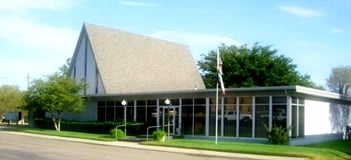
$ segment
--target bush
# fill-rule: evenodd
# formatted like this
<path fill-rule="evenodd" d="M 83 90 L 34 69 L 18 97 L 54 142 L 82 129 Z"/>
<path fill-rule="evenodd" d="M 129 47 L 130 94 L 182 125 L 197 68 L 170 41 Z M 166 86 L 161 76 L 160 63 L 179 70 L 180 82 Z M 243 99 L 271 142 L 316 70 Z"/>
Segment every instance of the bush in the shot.
<path fill-rule="evenodd" d="M 124 124 L 122 121 L 110 122 L 86 121 L 78 121 L 66 120 L 62 119 L 61 122 L 61 130 L 64 131 L 69 131 L 80 132 L 89 133 L 106 134 L 110 134 L 110 132 L 111 128 L 115 128 L 117 125 L 121 125 Z M 127 127 L 128 135 L 132 135 L 134 136 L 144 134 L 144 132 L 148 126 L 147 124 L 134 122 L 128 122 Z M 39 128 L 46 129 L 55 129 L 52 120 L 48 118 L 36 118 L 35 121 L 35 126 Z"/>
<path fill-rule="evenodd" d="M 165 141 L 166 136 L 166 132 L 162 130 L 157 130 L 152 133 L 153 140 L 158 141 Z"/>
<path fill-rule="evenodd" d="M 268 129 L 268 139 L 270 143 L 275 144 L 287 144 L 287 143 L 289 140 L 288 129 L 284 128 L 280 126 L 278 127 L 277 126 L 273 127 L 270 131 Z"/>
<path fill-rule="evenodd" d="M 124 132 L 120 129 L 119 129 L 113 128 L 115 129 L 111 129 L 110 132 L 110 133 L 113 138 L 121 139 L 120 138 L 126 137 L 125 136 Z M 117 138 L 116 136 L 117 134 Z"/>

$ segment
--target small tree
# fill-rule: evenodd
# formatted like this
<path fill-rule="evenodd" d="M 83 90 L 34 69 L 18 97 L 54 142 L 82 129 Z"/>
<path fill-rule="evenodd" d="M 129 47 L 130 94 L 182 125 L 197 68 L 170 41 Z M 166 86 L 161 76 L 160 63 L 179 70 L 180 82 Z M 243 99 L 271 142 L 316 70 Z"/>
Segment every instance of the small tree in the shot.
<path fill-rule="evenodd" d="M 37 79 L 39 80 L 34 80 L 28 90 L 25 94 L 24 99 L 24 103 L 23 107 L 31 111 L 35 111 L 37 110 L 44 111 L 50 114 L 56 130 L 60 132 L 60 124 L 62 116 L 64 112 L 77 112 L 82 110 L 84 106 L 84 99 L 79 93 L 86 87 L 85 83 L 78 83 L 73 79 L 67 76 L 67 66 L 69 63 L 69 59 L 66 65 L 60 68 L 60 72 L 58 72 L 50 76 L 49 76 L 47 80 Z"/>
<path fill-rule="evenodd" d="M 0 122 L 1 122 L 3 117 L 1 116 L 7 111 L 16 111 L 21 104 L 21 100 L 23 95 L 23 91 L 22 93 L 17 86 L 4 85 L 0 87 Z"/>

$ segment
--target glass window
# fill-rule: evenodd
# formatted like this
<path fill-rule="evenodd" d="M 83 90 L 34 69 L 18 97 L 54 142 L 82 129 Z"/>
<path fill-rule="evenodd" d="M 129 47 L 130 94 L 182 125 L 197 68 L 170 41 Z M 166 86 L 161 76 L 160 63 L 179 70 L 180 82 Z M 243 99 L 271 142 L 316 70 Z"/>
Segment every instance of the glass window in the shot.
<path fill-rule="evenodd" d="M 252 97 L 240 97 L 240 101 L 239 99 L 240 104 L 252 104 Z"/>
<path fill-rule="evenodd" d="M 206 107 L 202 105 L 195 105 L 194 108 L 194 135 L 205 135 L 205 121 L 206 109 L 205 109 Z"/>
<path fill-rule="evenodd" d="M 236 137 L 236 129 L 237 125 L 236 114 L 236 105 L 234 104 L 226 104 L 228 105 L 224 105 L 225 110 L 224 113 L 224 136 Z"/>
<path fill-rule="evenodd" d="M 269 97 L 255 97 L 255 103 L 258 104 L 269 104 Z"/>
<path fill-rule="evenodd" d="M 140 123 L 146 122 L 147 118 L 146 120 L 146 101 L 144 100 L 138 100 L 136 101 L 137 105 L 136 103 L 137 108 L 136 115 L 137 113 L 136 117 L 136 121 L 138 122 L 142 122 Z"/>
<path fill-rule="evenodd" d="M 298 106 L 296 105 L 292 105 L 292 112 L 291 114 L 292 118 L 291 116 L 292 123 L 292 127 L 291 131 L 292 135 L 291 136 L 292 138 L 296 138 L 298 135 L 297 131 L 299 130 L 297 130 L 298 124 L 297 125 L 298 120 L 297 122 L 298 118 L 297 111 Z"/>
<path fill-rule="evenodd" d="M 114 117 L 115 113 L 115 110 L 114 101 L 107 101 L 106 104 L 106 121 L 110 121 L 111 122 L 115 121 L 115 115 Z"/>
<path fill-rule="evenodd" d="M 268 129 L 269 125 L 269 106 L 268 104 L 266 105 L 256 105 L 255 107 L 256 111 L 255 112 L 255 137 L 264 138 L 268 137 L 267 136 L 267 133 L 266 126 Z"/>
<path fill-rule="evenodd" d="M 106 110 L 105 101 L 98 101 L 97 116 L 97 120 L 101 122 L 107 121 L 106 120 L 106 115 L 105 117 L 106 113 Z"/>
<path fill-rule="evenodd" d="M 210 99 L 210 105 L 209 122 L 209 135 L 211 136 L 215 136 L 216 124 L 216 97 L 215 99 L 214 97 Z M 219 115 L 218 118 L 218 135 L 221 135 L 220 130 L 221 132 L 221 122 L 222 118 L 220 118 L 221 116 Z M 221 106 L 221 98 L 219 98 L 218 107 L 218 114 L 220 114 L 221 114 L 221 110 L 220 112 Z"/>
<path fill-rule="evenodd" d="M 275 126 L 279 127 L 280 126 L 284 128 L 288 127 L 286 126 L 287 120 L 286 122 L 287 118 L 287 114 L 286 109 L 287 108 L 286 104 L 284 105 L 280 104 L 282 105 L 277 105 L 273 104 L 272 109 L 273 107 L 272 116 L 272 121 L 273 127 Z"/>
<path fill-rule="evenodd" d="M 239 114 L 234 115 L 236 116 L 239 116 L 239 137 L 252 137 L 252 108 L 253 110 L 252 103 L 252 97 L 240 97 L 239 106 Z"/>
<path fill-rule="evenodd" d="M 156 125 L 157 121 L 156 123 L 157 113 L 157 100 L 148 100 L 146 101 L 147 109 L 146 107 L 147 112 L 147 116 L 146 114 L 147 118 L 146 123 L 147 123 L 151 126 L 152 125 Z"/>
<path fill-rule="evenodd" d="M 304 137 L 305 134 L 304 130 L 305 126 L 304 128 L 305 120 L 305 110 L 304 106 L 299 106 L 299 137 Z"/>
<path fill-rule="evenodd" d="M 183 131 L 185 135 L 191 135 L 195 134 L 193 132 L 193 106 L 185 105 L 186 106 L 182 106 L 182 125 Z"/>
<path fill-rule="evenodd" d="M 286 104 L 287 98 L 286 96 L 276 96 L 272 98 L 272 99 L 273 102 L 271 103 L 276 104 Z"/>

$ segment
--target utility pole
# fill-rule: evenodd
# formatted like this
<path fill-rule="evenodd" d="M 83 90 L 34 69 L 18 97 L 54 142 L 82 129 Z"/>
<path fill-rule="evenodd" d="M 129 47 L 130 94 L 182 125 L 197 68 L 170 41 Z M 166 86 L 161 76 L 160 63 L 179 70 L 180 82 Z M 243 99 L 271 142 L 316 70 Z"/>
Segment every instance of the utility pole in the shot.
<path fill-rule="evenodd" d="M 30 77 L 28 72 L 27 74 L 27 90 L 29 90 L 30 81 Z"/>

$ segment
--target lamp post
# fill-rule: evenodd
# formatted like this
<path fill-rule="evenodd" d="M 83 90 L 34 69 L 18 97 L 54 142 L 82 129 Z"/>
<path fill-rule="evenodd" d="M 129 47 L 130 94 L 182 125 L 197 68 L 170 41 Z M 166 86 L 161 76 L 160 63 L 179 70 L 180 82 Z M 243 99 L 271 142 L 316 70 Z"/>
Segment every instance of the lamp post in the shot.
<path fill-rule="evenodd" d="M 127 135 L 126 132 L 126 124 L 127 126 L 126 120 L 127 122 L 126 116 L 126 114 L 127 116 L 126 111 L 127 102 L 124 98 L 121 102 L 121 103 L 124 107 L 124 124 L 125 128 L 124 129 L 125 137 Z"/>
<path fill-rule="evenodd" d="M 167 141 L 170 137 L 169 138 L 170 132 L 170 118 L 169 114 L 170 110 L 169 112 L 171 102 L 170 101 L 168 98 L 165 100 L 165 103 L 168 107 L 167 118 L 168 116 L 168 125 L 167 125 L 168 127 L 167 131 L 168 129 L 167 134 Z"/>

